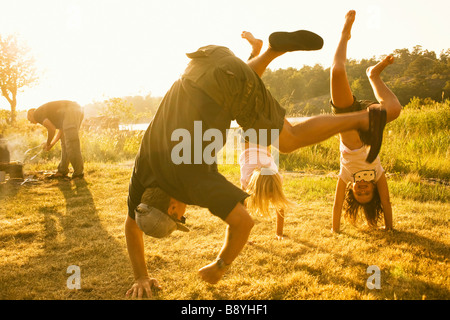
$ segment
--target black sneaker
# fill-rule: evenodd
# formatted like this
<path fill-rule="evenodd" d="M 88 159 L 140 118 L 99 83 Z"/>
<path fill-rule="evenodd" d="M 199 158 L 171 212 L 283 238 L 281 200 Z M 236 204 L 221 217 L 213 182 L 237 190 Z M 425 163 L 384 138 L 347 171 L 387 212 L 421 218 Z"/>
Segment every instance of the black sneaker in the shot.
<path fill-rule="evenodd" d="M 80 174 L 72 175 L 71 180 L 75 180 L 84 179 L 84 173 Z"/>
<path fill-rule="evenodd" d="M 57 173 L 51 174 L 51 175 L 47 177 L 47 179 L 58 180 L 68 180 L 70 179 L 67 174 L 63 174 L 59 172 L 55 172 Z"/>
<path fill-rule="evenodd" d="M 292 32 L 276 32 L 272 33 L 269 37 L 269 43 L 271 48 L 276 51 L 287 52 L 303 50 L 302 51 L 320 50 L 323 46 L 323 39 L 318 35 L 312 32 L 305 30 L 299 30 Z"/>

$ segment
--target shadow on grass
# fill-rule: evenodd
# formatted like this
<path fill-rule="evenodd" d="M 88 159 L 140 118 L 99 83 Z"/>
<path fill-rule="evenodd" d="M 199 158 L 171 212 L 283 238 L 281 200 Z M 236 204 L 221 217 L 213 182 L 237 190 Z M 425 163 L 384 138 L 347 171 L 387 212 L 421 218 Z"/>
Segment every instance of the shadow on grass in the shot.
<path fill-rule="evenodd" d="M 389 296 L 394 297 L 394 292 L 397 297 L 408 299 L 419 299 L 422 297 L 429 299 L 442 299 L 446 300 L 450 298 L 450 291 L 448 288 L 448 282 L 444 281 L 441 283 L 432 282 L 426 280 L 427 274 L 422 272 L 416 276 L 411 276 L 414 270 L 406 271 L 402 269 L 402 261 L 397 264 L 394 264 L 391 269 L 385 272 L 385 276 L 388 280 L 388 287 L 385 291 L 390 292 Z M 395 230 L 386 237 L 386 245 L 393 247 L 397 247 L 404 252 L 413 255 L 417 260 L 425 260 L 426 265 L 429 269 L 429 273 L 436 273 L 435 266 L 442 265 L 448 265 L 448 258 L 450 255 L 450 248 L 443 242 L 433 239 L 428 238 L 413 232 L 399 230 Z M 448 279 L 448 274 L 442 274 L 442 279 Z M 415 261 L 412 261 L 412 268 L 416 268 Z M 448 267 L 443 269 L 448 272 Z M 420 292 L 420 296 L 416 295 Z"/>
<path fill-rule="evenodd" d="M 371 242 L 380 247 L 387 246 L 401 250 L 404 254 L 408 253 L 415 257 L 417 260 L 405 262 L 400 259 L 399 261 L 391 261 L 390 266 L 387 270 L 381 270 L 381 289 L 368 289 L 365 282 L 371 274 L 362 274 L 361 279 L 365 281 L 358 282 L 342 276 L 328 273 L 324 276 L 322 270 L 308 266 L 305 267 L 308 272 L 318 277 L 319 282 L 350 285 L 360 292 L 370 292 L 379 299 L 413 299 L 415 300 L 424 298 L 429 299 L 450 299 L 450 293 L 447 282 L 436 283 L 436 276 L 427 281 L 427 274 L 422 271 L 424 267 L 416 263 L 423 258 L 425 266 L 439 265 L 446 264 L 450 255 L 450 249 L 445 243 L 419 235 L 413 232 L 395 230 L 388 233 L 384 231 L 369 231 L 361 230 L 357 233 L 361 236 L 346 234 L 344 235 L 358 240 Z M 297 241 L 306 246 L 319 251 L 330 254 L 337 258 L 342 258 L 344 266 L 356 267 L 356 270 L 362 270 L 365 272 L 371 263 L 356 261 L 353 257 L 334 252 L 326 247 L 319 246 L 304 240 Z M 403 270 L 401 265 L 406 263 L 407 270 Z M 449 275 L 443 275 L 444 280 Z M 413 272 L 417 268 L 418 272 Z"/>
<path fill-rule="evenodd" d="M 39 249 L 24 265 L 10 265 L 10 268 L 17 269 L 6 279 L 5 290 L 1 295 L 4 299 L 45 299 L 49 300 L 72 299 L 123 299 L 128 288 L 130 279 L 126 277 L 120 271 L 120 267 L 129 264 L 128 258 L 125 253 L 123 244 L 119 242 L 105 230 L 95 205 L 93 197 L 86 181 L 82 179 L 73 181 L 59 181 L 46 187 L 55 191 L 51 199 L 42 200 L 39 210 L 42 228 L 37 234 L 29 235 L 23 234 L 19 237 L 15 236 L 16 240 L 28 242 L 40 242 Z M 81 289 L 74 289 L 67 286 L 73 273 L 67 271 L 69 266 L 76 266 L 80 267 Z M 59 190 L 63 197 L 57 195 Z M 65 207 L 60 206 L 65 201 Z"/>
<path fill-rule="evenodd" d="M 0 183 L 0 201 L 8 198 L 12 198 L 18 193 L 20 189 L 20 185 L 15 183 L 12 183 L 8 181 L 9 182 Z"/>
<path fill-rule="evenodd" d="M 102 299 L 111 297 L 111 293 L 104 292 L 103 285 L 99 281 L 105 284 L 109 283 L 117 278 L 118 284 L 123 281 L 118 266 L 122 263 L 128 264 L 128 257 L 124 252 L 124 247 L 105 230 L 99 217 L 91 192 L 85 179 L 81 179 L 72 181 L 72 185 L 63 183 L 57 185 L 64 196 L 66 203 L 66 215 L 62 221 L 63 226 L 67 231 L 74 229 L 72 233 L 78 239 L 71 250 L 72 251 L 73 263 L 66 262 L 73 265 L 78 262 L 82 272 L 85 270 L 83 279 L 85 280 L 80 291 L 90 292 L 89 298 L 95 298 Z M 116 298 L 123 298 L 127 288 L 119 286 L 113 290 L 117 293 Z M 89 276 L 93 276 L 89 282 Z"/>
<path fill-rule="evenodd" d="M 396 231 L 389 233 L 382 231 L 365 231 L 361 230 L 354 234 L 343 233 L 342 235 L 358 241 L 370 242 L 379 247 L 388 246 L 415 257 L 413 261 L 393 260 L 386 260 L 386 257 L 380 257 L 388 266 L 381 270 L 381 289 L 369 289 L 366 284 L 372 272 L 367 273 L 367 268 L 374 263 L 369 263 L 358 259 L 357 253 L 352 252 L 349 254 L 341 253 L 327 246 L 321 245 L 305 239 L 296 239 L 290 236 L 290 240 L 300 244 L 302 248 L 299 252 L 275 253 L 286 261 L 297 261 L 289 266 L 297 271 L 304 271 L 316 279 L 318 284 L 326 286 L 331 284 L 337 288 L 347 287 L 352 288 L 361 294 L 370 294 L 377 299 L 395 299 L 418 300 L 424 298 L 434 300 L 450 299 L 450 292 L 446 281 L 448 274 L 443 274 L 441 278 L 443 282 L 439 282 L 440 276 L 435 274 L 441 270 L 448 270 L 444 267 L 448 262 L 450 254 L 450 248 L 438 240 L 430 239 L 412 232 L 402 231 Z M 316 267 L 310 263 L 302 263 L 302 255 L 309 253 L 328 254 L 336 261 L 340 261 L 343 268 L 353 270 L 359 275 L 353 276 L 348 273 L 334 272 L 328 268 L 325 270 L 319 266 Z M 267 248 L 253 243 L 251 247 L 267 253 Z M 428 281 L 426 271 L 427 265 L 434 274 Z M 433 265 L 442 266 L 433 271 Z M 280 299 L 280 296 L 273 296 L 272 299 Z M 378 254 L 374 252 L 374 260 Z M 418 262 L 423 258 L 423 263 Z"/>

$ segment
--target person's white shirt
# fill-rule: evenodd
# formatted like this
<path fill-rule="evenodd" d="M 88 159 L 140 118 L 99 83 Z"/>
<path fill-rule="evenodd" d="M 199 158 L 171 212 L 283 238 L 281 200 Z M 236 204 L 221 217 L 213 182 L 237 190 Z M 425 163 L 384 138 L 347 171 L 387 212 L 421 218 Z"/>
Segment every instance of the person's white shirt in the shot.
<path fill-rule="evenodd" d="M 369 147 L 365 146 L 361 148 L 353 150 L 349 149 L 341 140 L 340 147 L 340 169 L 339 176 L 346 184 L 349 182 L 355 182 L 360 180 L 371 181 L 377 182 L 383 173 L 384 171 L 379 156 L 371 163 L 367 163 L 365 160 L 369 151 Z"/>
<path fill-rule="evenodd" d="M 244 190 L 246 188 L 255 169 L 261 169 L 261 174 L 274 174 L 278 173 L 278 168 L 272 156 L 267 147 L 263 147 L 255 145 L 250 145 L 250 148 L 244 149 L 240 156 L 239 160 L 241 175 L 240 181 Z"/>

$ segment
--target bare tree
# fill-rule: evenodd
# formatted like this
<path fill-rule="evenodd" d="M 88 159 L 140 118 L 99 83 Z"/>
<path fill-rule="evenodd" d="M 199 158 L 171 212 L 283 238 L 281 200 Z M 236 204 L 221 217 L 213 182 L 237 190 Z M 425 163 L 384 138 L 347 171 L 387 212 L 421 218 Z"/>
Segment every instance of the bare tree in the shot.
<path fill-rule="evenodd" d="M 11 110 L 11 123 L 14 123 L 16 119 L 17 96 L 18 90 L 26 86 L 30 86 L 37 81 L 36 69 L 34 65 L 34 58 L 30 56 L 30 50 L 25 46 L 20 44 L 16 35 L 11 35 L 4 37 L 0 36 L 0 88 L 2 96 L 9 102 Z"/>

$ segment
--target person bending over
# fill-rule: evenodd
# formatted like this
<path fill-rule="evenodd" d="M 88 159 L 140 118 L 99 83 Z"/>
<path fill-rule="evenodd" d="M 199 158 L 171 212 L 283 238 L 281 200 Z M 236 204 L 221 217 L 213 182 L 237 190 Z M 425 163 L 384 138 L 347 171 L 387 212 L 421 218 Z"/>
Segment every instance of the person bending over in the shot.
<path fill-rule="evenodd" d="M 70 163 L 74 170 L 71 179 L 80 179 L 84 178 L 84 164 L 81 151 L 79 131 L 84 115 L 83 111 L 78 103 L 66 100 L 49 102 L 37 108 L 32 108 L 28 110 L 27 115 L 28 120 L 34 124 L 38 123 L 42 125 L 46 128 L 48 133 L 47 140 L 43 145 L 43 150 L 48 151 L 59 141 L 61 141 L 61 159 L 56 172 L 49 178 L 63 179 L 68 177 Z"/>

